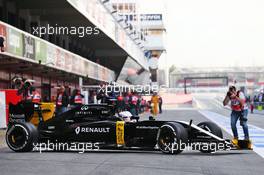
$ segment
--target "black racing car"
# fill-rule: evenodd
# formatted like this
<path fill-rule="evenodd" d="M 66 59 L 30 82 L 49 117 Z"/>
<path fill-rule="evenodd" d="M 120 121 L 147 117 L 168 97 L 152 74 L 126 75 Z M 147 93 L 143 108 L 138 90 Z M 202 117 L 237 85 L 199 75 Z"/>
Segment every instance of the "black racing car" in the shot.
<path fill-rule="evenodd" d="M 192 124 L 192 121 L 188 122 L 178 121 L 162 121 L 154 120 L 151 116 L 149 120 L 139 121 L 137 116 L 130 117 L 136 122 L 126 122 L 120 117 L 115 115 L 112 106 L 101 104 L 86 105 L 78 106 L 66 112 L 59 115 L 54 114 L 50 119 L 46 120 L 42 117 L 46 110 L 42 109 L 40 104 L 27 104 L 21 103 L 17 105 L 10 105 L 10 114 L 8 128 L 6 135 L 6 141 L 9 148 L 17 152 L 24 152 L 31 151 L 39 143 L 94 143 L 100 149 L 131 149 L 154 150 L 159 150 L 165 153 L 172 153 L 176 154 L 182 152 L 186 146 L 198 149 L 202 152 L 213 152 L 219 149 L 218 145 L 222 144 L 221 148 L 225 149 L 229 148 L 229 142 L 223 139 L 223 135 L 221 129 L 215 124 L 211 122 L 203 122 L 197 125 Z M 33 125 L 31 121 L 32 114 L 37 112 L 38 118 L 38 124 Z"/>

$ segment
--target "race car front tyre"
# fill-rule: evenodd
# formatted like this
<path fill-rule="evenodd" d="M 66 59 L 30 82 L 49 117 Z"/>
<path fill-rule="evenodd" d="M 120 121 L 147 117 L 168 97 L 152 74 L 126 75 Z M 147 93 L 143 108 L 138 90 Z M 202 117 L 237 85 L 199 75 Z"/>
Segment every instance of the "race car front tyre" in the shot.
<path fill-rule="evenodd" d="M 185 148 L 188 140 L 188 134 L 186 130 L 181 124 L 172 122 L 167 122 L 169 123 L 166 123 L 159 128 L 157 139 L 157 144 L 159 148 L 163 153 L 170 154 L 178 154 L 182 152 Z"/>
<path fill-rule="evenodd" d="M 211 122 L 207 121 L 209 122 L 202 122 L 197 125 L 199 127 L 217 136 L 221 138 L 223 138 L 223 134 L 221 128 L 217 125 L 215 123 Z M 203 153 L 211 153 L 217 151 L 217 144 L 216 142 L 214 143 L 206 143 L 210 145 L 204 146 L 202 146 L 200 150 Z"/>
<path fill-rule="evenodd" d="M 8 129 L 6 133 L 6 142 L 9 148 L 14 151 L 17 152 L 27 152 L 32 151 L 32 150 L 34 146 L 37 142 L 38 136 L 38 132 L 36 128 L 33 124 L 26 122 L 24 123 L 18 123 L 14 124 L 10 127 Z"/>

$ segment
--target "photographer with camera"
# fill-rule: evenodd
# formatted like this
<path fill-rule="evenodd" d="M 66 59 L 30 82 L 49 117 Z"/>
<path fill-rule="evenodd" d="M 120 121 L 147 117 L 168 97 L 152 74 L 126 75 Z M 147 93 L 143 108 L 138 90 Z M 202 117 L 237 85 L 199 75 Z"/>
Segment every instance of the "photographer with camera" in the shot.
<path fill-rule="evenodd" d="M 28 101 L 28 102 L 32 101 L 33 93 L 34 88 L 33 85 L 34 80 L 27 79 L 23 78 L 15 77 L 12 79 L 13 87 L 13 88 L 18 90 L 17 93 L 17 95 L 22 95 L 23 102 L 24 101 Z"/>
<path fill-rule="evenodd" d="M 238 146 L 238 133 L 236 125 L 236 124 L 239 118 L 240 122 L 241 127 L 242 126 L 244 134 L 245 140 L 248 141 L 248 148 L 250 148 L 251 150 L 252 145 L 250 140 L 249 139 L 249 134 L 247 122 L 248 108 L 246 101 L 246 98 L 243 92 L 241 91 L 237 91 L 235 86 L 230 86 L 229 89 L 223 102 L 224 107 L 225 106 L 231 101 L 231 110 L 232 108 L 231 117 L 231 126 L 234 138 L 232 140 L 232 144 Z"/>

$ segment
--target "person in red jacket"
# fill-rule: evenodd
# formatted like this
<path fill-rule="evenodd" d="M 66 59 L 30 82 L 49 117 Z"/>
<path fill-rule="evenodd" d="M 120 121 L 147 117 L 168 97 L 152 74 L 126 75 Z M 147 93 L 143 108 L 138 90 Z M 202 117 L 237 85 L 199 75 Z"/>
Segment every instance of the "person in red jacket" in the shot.
<path fill-rule="evenodd" d="M 83 104 L 83 100 L 84 96 L 82 95 L 80 90 L 79 89 L 75 89 L 75 91 L 74 89 L 71 97 L 70 102 L 70 103 L 72 107 L 78 106 Z"/>
<path fill-rule="evenodd" d="M 32 91 L 31 95 L 32 93 L 32 99 L 31 99 L 33 103 L 40 103 L 41 101 L 41 96 L 39 92 L 37 91 L 35 87 L 31 87 L 31 93 Z"/>
<path fill-rule="evenodd" d="M 136 116 L 137 114 L 137 104 L 138 98 L 135 92 L 133 92 L 130 97 L 130 101 L 129 99 L 130 103 L 130 111 L 133 116 Z"/>
<path fill-rule="evenodd" d="M 122 94 L 118 94 L 120 95 L 117 97 L 117 108 L 118 112 L 124 111 L 124 98 Z"/>

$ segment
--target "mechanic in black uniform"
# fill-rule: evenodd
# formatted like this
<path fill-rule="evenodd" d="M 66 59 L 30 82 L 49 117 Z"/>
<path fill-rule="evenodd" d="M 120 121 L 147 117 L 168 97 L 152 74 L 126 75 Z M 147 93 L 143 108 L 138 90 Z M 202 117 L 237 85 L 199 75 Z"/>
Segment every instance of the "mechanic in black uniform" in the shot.
<path fill-rule="evenodd" d="M 56 113 L 57 115 L 62 113 L 66 112 L 69 104 L 69 97 L 65 90 L 65 87 L 63 86 L 61 86 L 57 95 L 56 102 Z"/>
<path fill-rule="evenodd" d="M 12 81 L 13 81 L 15 90 L 16 89 L 18 89 L 17 94 L 17 95 L 22 96 L 22 101 L 16 106 L 18 106 L 17 109 L 24 114 L 25 114 L 25 117 L 26 121 L 29 121 L 34 112 L 34 105 L 32 102 L 32 93 L 31 89 L 35 87 L 32 86 L 32 80 L 30 80 L 23 78 L 14 77 Z M 23 111 L 20 110 L 23 109 Z"/>

